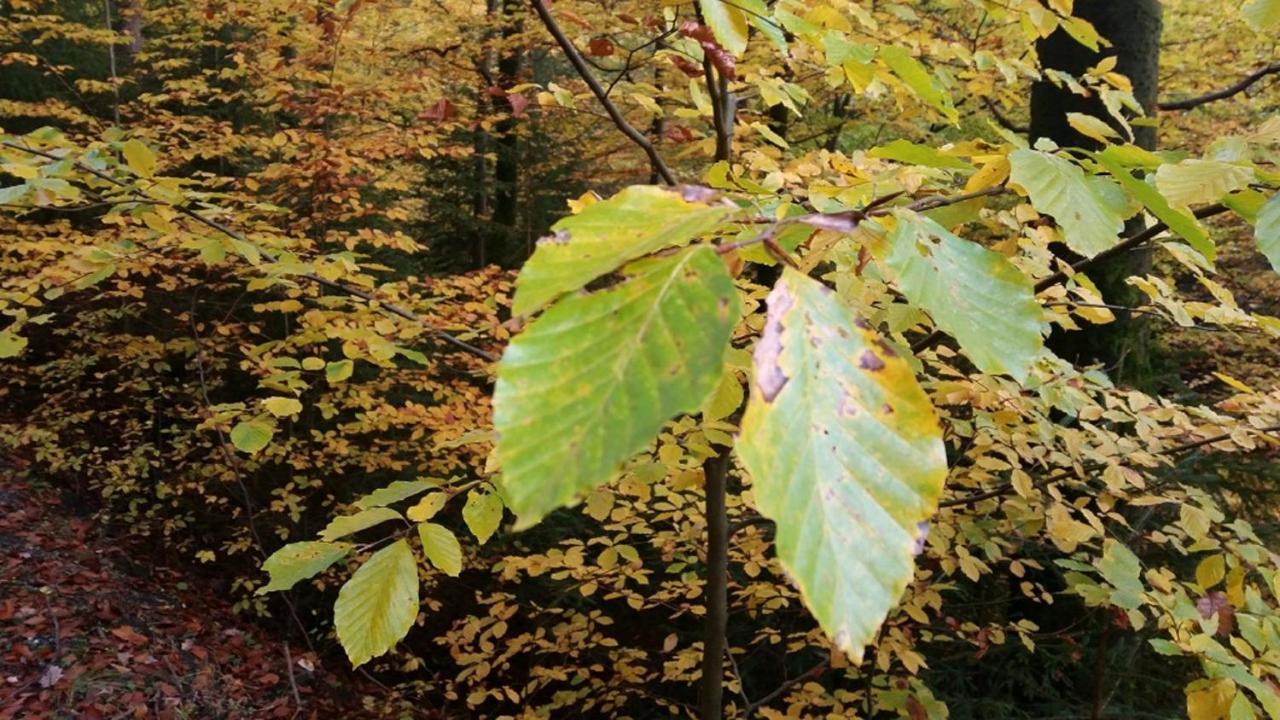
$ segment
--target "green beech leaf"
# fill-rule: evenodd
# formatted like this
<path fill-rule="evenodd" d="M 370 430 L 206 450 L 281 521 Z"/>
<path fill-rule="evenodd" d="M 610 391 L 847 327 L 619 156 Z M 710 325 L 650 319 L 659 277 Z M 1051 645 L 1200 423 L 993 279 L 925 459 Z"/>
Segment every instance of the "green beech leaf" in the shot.
<path fill-rule="evenodd" d="M 358 666 L 389 651 L 412 627 L 419 608 L 419 588 L 416 559 L 408 543 L 401 539 L 378 551 L 363 564 L 341 588 L 334 609 L 335 628 L 339 640 L 353 666 Z"/>
<path fill-rule="evenodd" d="M 503 505 L 501 497 L 497 493 L 474 490 L 469 492 L 462 511 L 464 523 L 482 546 L 497 531 L 503 515 Z"/>
<path fill-rule="evenodd" d="M 354 368 L 354 361 L 347 359 L 331 362 L 326 365 L 325 371 L 327 380 L 331 385 L 343 382 L 352 375 Z"/>
<path fill-rule="evenodd" d="M 739 56 L 745 51 L 748 39 L 748 14 L 735 3 L 718 0 L 699 0 L 699 8 L 706 23 L 718 43 L 732 55 Z"/>
<path fill-rule="evenodd" d="M 426 491 L 438 486 L 433 482 L 419 479 L 408 481 L 395 481 L 356 500 L 354 504 L 357 508 L 364 509 L 387 506 Z"/>
<path fill-rule="evenodd" d="M 462 553 L 460 544 L 453 532 L 441 525 L 428 522 L 418 524 L 419 536 L 426 556 L 433 566 L 450 576 L 456 577 L 461 573 L 462 565 Z"/>
<path fill-rule="evenodd" d="M 721 373 L 723 357 L 741 306 L 733 283 L 716 252 L 704 244 L 667 257 L 641 261 L 628 269 L 629 280 L 601 292 L 568 296 L 554 305 L 508 345 L 498 369 L 493 406 L 502 490 L 521 527 L 528 527 L 551 511 L 611 479 L 623 461 L 646 446 L 668 420 L 679 413 L 696 411 L 714 389 Z"/>
<path fill-rule="evenodd" d="M 1280 272 L 1280 193 L 1271 197 L 1258 212 L 1255 227 L 1255 237 L 1259 250 L 1269 261 L 1272 267 L 1276 272 Z"/>
<path fill-rule="evenodd" d="M 1110 598 L 1111 602 L 1122 608 L 1133 610 L 1142 606 L 1142 593 L 1146 591 L 1140 578 L 1141 566 L 1138 558 L 1122 543 L 1109 539 L 1105 541 L 1102 557 L 1097 563 L 1097 569 L 1104 579 L 1116 589 Z"/>
<path fill-rule="evenodd" d="M 388 521 L 397 520 L 403 518 L 398 512 L 384 507 L 373 507 L 353 514 L 334 518 L 320 534 L 321 540 L 330 541 L 344 537 Z"/>
<path fill-rule="evenodd" d="M 879 55 L 898 78 L 923 102 L 937 110 L 945 117 L 954 122 L 958 121 L 959 116 L 948 93 L 926 67 L 913 57 L 909 50 L 898 46 L 882 46 Z"/>
<path fill-rule="evenodd" d="M 1134 177 L 1121 161 L 1121 154 L 1113 152 L 1117 148 L 1110 148 L 1094 156 L 1096 160 L 1112 175 L 1129 194 L 1141 202 L 1157 218 L 1185 240 L 1212 264 L 1216 256 L 1216 247 L 1207 232 L 1193 215 L 1172 207 L 1168 201 L 1155 187 L 1141 179 Z"/>
<path fill-rule="evenodd" d="M 867 154 L 872 157 L 888 159 L 909 164 L 938 168 L 962 170 L 973 170 L 973 166 L 962 158 L 945 154 L 933 147 L 917 144 L 904 139 L 898 139 L 886 145 L 871 149 Z"/>
<path fill-rule="evenodd" d="M 838 647 L 857 660 L 913 577 L 913 558 L 923 522 L 935 511 L 947 471 L 945 450 L 936 414 L 908 365 L 824 286 L 789 268 L 769 296 L 766 325 L 754 355 L 754 379 L 736 450 L 750 475 L 758 511 L 775 521 L 777 558 L 799 588 L 806 605 Z"/>
<path fill-rule="evenodd" d="M 244 452 L 254 454 L 266 447 L 270 442 L 274 434 L 275 428 L 272 422 L 264 418 L 257 418 L 252 420 L 242 421 L 232 428 L 230 438 L 234 447 Z"/>
<path fill-rule="evenodd" d="M 1011 167 L 1010 181 L 1026 190 L 1032 204 L 1039 212 L 1052 216 L 1060 227 L 1066 244 L 1077 253 L 1090 257 L 1117 244 L 1124 225 L 1125 217 L 1105 188 L 1114 185 L 1099 178 L 1088 178 L 1080 167 L 1064 158 L 1030 149 L 1019 149 L 1008 155 Z"/>
<path fill-rule="evenodd" d="M 348 543 L 334 543 L 315 541 L 290 543 L 276 551 L 263 562 L 263 569 L 271 576 L 268 584 L 258 589 L 255 594 L 260 595 L 275 591 L 286 590 L 295 585 L 299 581 L 313 577 L 326 569 L 345 556 L 353 546 Z"/>
<path fill-rule="evenodd" d="M 939 328 L 956 338 L 961 348 L 980 370 L 989 373 L 1006 373 L 1023 383 L 1042 348 L 1041 321 L 1042 311 L 1035 299 L 1032 281 L 1005 257 L 978 244 L 959 238 L 931 219 L 902 211 L 897 216 L 897 224 L 886 243 L 872 243 L 873 253 L 887 268 L 900 290 L 909 300 L 929 313 Z"/>
<path fill-rule="evenodd" d="M 273 397 L 262 400 L 263 407 L 271 414 L 276 417 L 284 417 L 298 414 L 302 411 L 303 406 L 297 399 L 285 397 Z"/>
<path fill-rule="evenodd" d="M 1241 7 L 1241 15 L 1252 29 L 1258 32 L 1262 32 L 1272 27 L 1280 24 L 1280 0 L 1250 0 Z"/>
<path fill-rule="evenodd" d="M 27 344 L 27 339 L 8 330 L 0 331 L 0 359 L 15 357 L 20 354 Z"/>
<path fill-rule="evenodd" d="M 650 186 L 632 186 L 608 199 L 588 205 L 580 214 L 563 219 L 552 227 L 553 234 L 539 241 L 536 250 L 523 267 L 517 280 L 512 310 L 515 315 L 530 314 L 562 294 L 578 290 L 591 281 L 613 271 L 625 263 L 663 248 L 680 245 L 714 229 L 735 211 L 729 205 L 709 205 L 687 200 L 676 190 Z"/>
<path fill-rule="evenodd" d="M 1254 177 L 1254 170 L 1249 167 L 1217 160 L 1187 159 L 1175 164 L 1160 165 L 1155 174 L 1156 186 L 1172 205 L 1182 207 L 1217 202 L 1228 194 L 1247 186 Z"/>

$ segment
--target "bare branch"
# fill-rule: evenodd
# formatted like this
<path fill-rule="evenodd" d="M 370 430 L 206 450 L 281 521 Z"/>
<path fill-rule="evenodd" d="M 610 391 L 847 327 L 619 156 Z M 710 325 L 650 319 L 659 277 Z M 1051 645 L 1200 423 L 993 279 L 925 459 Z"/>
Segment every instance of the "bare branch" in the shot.
<path fill-rule="evenodd" d="M 546 28 L 553 37 L 577 72 L 604 108 L 617 128 L 645 152 L 653 169 L 666 184 L 671 185 L 679 184 L 677 178 L 663 160 L 650 140 L 628 123 L 617 106 L 613 103 L 605 89 L 595 77 L 579 52 L 549 12 L 543 0 L 530 0 L 532 6 Z"/>
<path fill-rule="evenodd" d="M 1180 100 L 1159 103 L 1158 108 L 1164 111 L 1188 110 L 1212 102 L 1229 98 L 1246 90 L 1254 84 L 1270 75 L 1280 73 L 1280 63 L 1275 63 L 1258 69 L 1243 78 L 1238 82 L 1225 88 L 1196 97 Z"/>

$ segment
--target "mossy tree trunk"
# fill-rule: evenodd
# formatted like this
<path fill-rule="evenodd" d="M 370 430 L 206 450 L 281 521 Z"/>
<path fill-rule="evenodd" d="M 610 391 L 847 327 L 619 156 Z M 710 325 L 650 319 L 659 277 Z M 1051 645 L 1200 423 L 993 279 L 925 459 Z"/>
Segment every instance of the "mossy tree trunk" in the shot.
<path fill-rule="evenodd" d="M 1107 56 L 1117 57 L 1117 71 L 1131 79 L 1134 95 L 1152 119 L 1156 112 L 1162 14 L 1159 0 L 1077 0 L 1074 13 L 1090 22 L 1112 45 L 1093 52 L 1061 29 L 1037 43 L 1037 51 L 1043 66 L 1079 76 Z M 1140 383 L 1149 377 L 1152 363 L 1150 329 L 1140 316 L 1120 310 L 1113 324 L 1087 327 L 1076 332 L 1057 332 L 1050 338 L 1049 347 L 1069 361 L 1080 363 L 1102 362 L 1120 382 Z M 1034 84 L 1031 102 L 1030 139 L 1048 138 L 1065 147 L 1096 148 L 1098 143 L 1074 130 L 1068 122 L 1068 113 L 1083 113 L 1102 118 L 1119 128 L 1096 95 L 1085 97 L 1045 80 Z M 1108 304 L 1130 308 L 1140 302 L 1141 294 L 1124 281 L 1130 276 L 1147 272 L 1152 264 L 1149 250 L 1124 255 L 1088 273 Z M 1151 150 L 1156 146 L 1157 131 L 1153 123 L 1133 126 L 1135 144 Z M 1126 227 L 1126 235 L 1142 230 L 1143 224 L 1137 218 Z M 1069 262 L 1080 260 L 1061 247 L 1058 253 Z"/>

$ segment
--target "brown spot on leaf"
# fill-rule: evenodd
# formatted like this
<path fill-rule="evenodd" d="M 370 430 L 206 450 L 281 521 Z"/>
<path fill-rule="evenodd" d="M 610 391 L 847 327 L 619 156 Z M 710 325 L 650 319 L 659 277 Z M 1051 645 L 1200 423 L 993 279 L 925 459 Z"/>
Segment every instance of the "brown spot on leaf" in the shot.
<path fill-rule="evenodd" d="M 873 372 L 884 370 L 885 364 L 883 360 L 871 350 L 864 350 L 859 359 L 859 368 Z"/>
<path fill-rule="evenodd" d="M 893 407 L 887 403 L 882 404 L 882 410 L 885 415 L 892 415 L 895 411 Z"/>
<path fill-rule="evenodd" d="M 568 232 L 564 230 L 559 230 L 554 233 L 543 237 L 538 240 L 538 244 L 566 244 L 570 241 L 570 236 Z"/>
<path fill-rule="evenodd" d="M 768 309 L 765 326 L 753 356 L 753 364 L 758 387 L 765 401 L 772 402 L 783 388 L 789 379 L 780 366 L 780 357 L 783 349 L 782 336 L 784 329 L 783 318 L 795 302 L 794 296 L 784 280 L 778 282 L 768 297 L 767 302 Z"/>
<path fill-rule="evenodd" d="M 888 344 L 882 339 L 877 339 L 875 342 L 876 347 L 885 355 L 888 357 L 893 358 L 897 357 L 897 352 Z"/>

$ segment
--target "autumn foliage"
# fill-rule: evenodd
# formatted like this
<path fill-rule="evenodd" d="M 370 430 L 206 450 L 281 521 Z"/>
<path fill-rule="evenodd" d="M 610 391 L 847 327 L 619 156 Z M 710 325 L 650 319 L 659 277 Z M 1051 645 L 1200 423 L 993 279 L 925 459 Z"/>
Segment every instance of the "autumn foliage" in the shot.
<path fill-rule="evenodd" d="M 429 3 L 412 0 L 209 2 L 10 0 L 0 34 L 0 448 L 36 488 L 59 488 L 93 506 L 95 521 L 182 559 L 266 638 L 316 649 L 306 662 L 368 669 L 362 711 L 390 717 L 1161 717 L 1280 718 L 1280 560 L 1276 559 L 1280 304 L 1280 132 L 1274 67 L 1280 2 L 1164 2 L 1159 102 L 1146 102 L 1122 67 L 1125 38 L 1100 36 L 1083 1 L 869 3 L 819 0 Z M 43 625 L 6 658 L 50 712 L 79 703 L 72 681 L 99 663 L 91 646 L 30 650 Z M 1062 115 L 1073 137 L 1026 137 L 1032 86 L 1077 95 L 1089 111 Z M 1045 38 L 1065 38 L 1099 58 L 1080 73 L 1056 67 Z M 273 683 L 272 708 L 329 702 Z M 1202 38 L 1207 22 L 1228 27 L 1231 37 Z"/>

